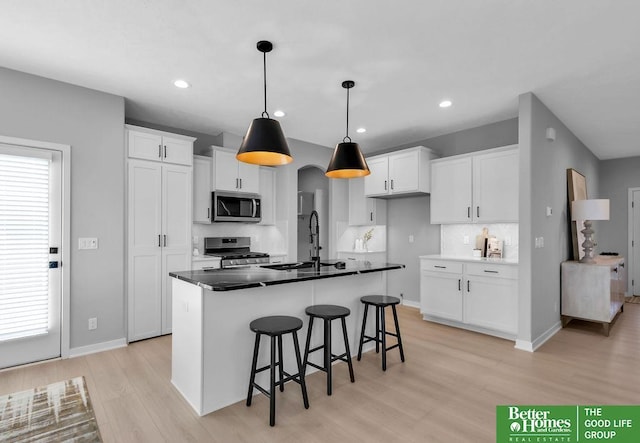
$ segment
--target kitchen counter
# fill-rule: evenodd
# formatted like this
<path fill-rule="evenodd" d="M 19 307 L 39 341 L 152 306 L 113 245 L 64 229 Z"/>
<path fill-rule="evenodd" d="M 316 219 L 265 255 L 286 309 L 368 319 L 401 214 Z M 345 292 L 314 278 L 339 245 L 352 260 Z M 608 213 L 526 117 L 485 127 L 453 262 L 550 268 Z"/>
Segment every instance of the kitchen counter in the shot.
<path fill-rule="evenodd" d="M 308 322 L 305 307 L 320 304 L 333 304 L 347 307 L 352 313 L 345 319 L 351 356 L 357 355 L 361 324 L 364 308 L 359 297 L 371 294 L 386 294 L 386 271 L 403 269 L 405 265 L 346 260 L 346 269 L 338 269 L 333 266 L 323 266 L 318 272 L 313 268 L 290 270 L 277 270 L 265 268 L 240 268 L 177 272 L 172 273 L 172 365 L 171 382 L 199 415 L 204 415 L 239 401 L 246 399 L 255 335 L 249 328 L 250 322 L 260 317 L 275 315 L 290 315 L 300 318 L 304 325 L 298 333 L 300 344 L 304 346 Z M 285 339 L 283 357 L 285 371 L 291 372 L 295 367 L 295 358 L 290 339 Z M 311 348 L 321 345 L 323 337 L 322 328 L 315 328 L 311 340 Z M 263 367 L 268 359 L 268 347 L 264 341 L 261 348 L 259 365 Z M 333 354 L 344 353 L 343 340 L 333 340 Z M 265 372 L 256 375 L 256 382 L 267 387 L 269 372 Z M 374 334 L 375 322 L 370 320 L 365 333 L 370 336 Z M 340 322 L 332 322 L 332 333 L 341 335 Z M 311 356 L 310 360 L 319 365 L 323 356 L 319 353 Z M 375 348 L 374 343 L 366 343 L 364 352 Z M 308 368 L 308 372 L 314 372 L 315 368 Z"/>
<path fill-rule="evenodd" d="M 361 261 L 344 261 L 345 269 L 337 269 L 334 265 L 340 260 L 326 260 L 322 262 L 330 265 L 323 266 L 318 270 L 310 268 L 287 270 L 276 270 L 259 267 L 235 268 L 170 272 L 170 276 L 212 291 L 226 291 L 260 287 L 305 281 L 384 271 L 403 268 L 405 265 L 385 263 L 373 263 Z"/>
<path fill-rule="evenodd" d="M 432 254 L 428 255 L 419 256 L 419 259 L 436 259 L 473 263 L 486 263 L 497 264 L 514 265 L 518 265 L 518 259 L 493 258 L 489 258 L 468 256 L 450 256 L 438 254 Z"/>

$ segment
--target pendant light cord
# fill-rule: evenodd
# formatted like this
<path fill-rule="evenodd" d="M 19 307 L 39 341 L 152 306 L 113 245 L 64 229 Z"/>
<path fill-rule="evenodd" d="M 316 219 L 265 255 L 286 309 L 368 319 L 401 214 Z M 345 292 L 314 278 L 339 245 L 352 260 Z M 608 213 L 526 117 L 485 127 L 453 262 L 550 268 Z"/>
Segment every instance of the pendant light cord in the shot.
<path fill-rule="evenodd" d="M 346 122 L 346 135 L 343 139 L 343 142 L 350 142 L 352 141 L 348 134 L 349 132 L 349 96 L 350 96 L 349 92 L 350 88 L 348 86 L 347 89 L 347 103 Z"/>
<path fill-rule="evenodd" d="M 266 71 L 266 52 L 263 52 L 263 70 L 264 92 L 264 110 L 262 114 L 262 117 L 270 118 L 268 113 L 267 110 L 267 92 Z"/>

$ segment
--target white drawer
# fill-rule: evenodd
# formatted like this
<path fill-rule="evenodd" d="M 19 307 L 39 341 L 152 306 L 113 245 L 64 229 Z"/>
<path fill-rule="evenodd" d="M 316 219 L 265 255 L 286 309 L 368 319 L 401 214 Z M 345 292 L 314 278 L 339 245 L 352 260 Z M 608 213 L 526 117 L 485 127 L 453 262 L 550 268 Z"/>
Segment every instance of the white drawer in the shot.
<path fill-rule="evenodd" d="M 221 259 L 199 259 L 197 260 L 192 260 L 192 270 L 198 270 L 209 269 L 213 268 L 217 269 L 221 267 Z"/>
<path fill-rule="evenodd" d="M 454 273 L 461 274 L 463 270 L 463 263 L 459 262 L 443 260 L 439 260 L 423 259 L 421 262 L 421 270 L 431 271 L 435 272 Z"/>
<path fill-rule="evenodd" d="M 516 266 L 499 264 L 483 263 L 467 263 L 465 271 L 467 275 L 507 278 L 512 279 L 518 279 L 518 267 Z"/>

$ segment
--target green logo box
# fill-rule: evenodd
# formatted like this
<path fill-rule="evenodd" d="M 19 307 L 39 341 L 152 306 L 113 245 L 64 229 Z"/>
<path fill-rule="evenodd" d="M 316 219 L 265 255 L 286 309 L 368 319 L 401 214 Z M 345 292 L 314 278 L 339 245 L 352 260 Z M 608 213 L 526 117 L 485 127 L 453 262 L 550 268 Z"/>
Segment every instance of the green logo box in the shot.
<path fill-rule="evenodd" d="M 576 405 L 498 405 L 496 409 L 496 443 L 503 443 L 600 442 L 625 443 L 640 443 L 640 405 L 596 405 L 592 406 Z"/>

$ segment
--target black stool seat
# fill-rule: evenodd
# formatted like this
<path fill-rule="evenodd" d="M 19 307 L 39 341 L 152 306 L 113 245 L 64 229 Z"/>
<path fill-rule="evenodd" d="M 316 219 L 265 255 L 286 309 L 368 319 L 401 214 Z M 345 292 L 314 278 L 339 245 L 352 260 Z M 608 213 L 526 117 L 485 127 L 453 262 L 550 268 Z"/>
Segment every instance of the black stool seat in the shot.
<path fill-rule="evenodd" d="M 308 364 L 309 365 L 327 373 L 327 395 L 332 395 L 332 363 L 338 359 L 347 363 L 350 375 L 351 382 L 355 381 L 351 358 L 351 353 L 347 335 L 345 318 L 351 314 L 348 308 L 336 305 L 314 305 L 306 308 L 305 313 L 310 316 L 303 363 L 304 372 Z M 345 350 L 343 354 L 338 355 L 332 354 L 331 321 L 339 318 L 341 321 Z M 323 344 L 311 349 L 310 346 L 314 318 L 322 319 L 324 324 L 324 339 Z M 308 361 L 309 354 L 322 349 L 324 350 L 323 365 L 321 366 Z"/>
<path fill-rule="evenodd" d="M 379 353 L 381 344 L 382 350 L 382 368 L 385 372 L 387 364 L 386 356 L 386 352 L 397 347 L 400 353 L 401 361 L 405 361 L 399 325 L 397 316 L 396 307 L 401 301 L 399 298 L 385 295 L 367 295 L 360 298 L 365 307 L 362 326 L 357 361 L 361 360 L 363 344 L 372 341 L 376 342 L 376 353 Z M 367 336 L 365 332 L 368 310 L 369 306 L 374 306 L 376 310 L 376 333 L 375 337 Z M 386 330 L 386 326 L 384 310 L 387 306 L 391 306 L 395 325 L 395 334 Z M 397 338 L 397 343 L 389 347 L 386 346 L 386 337 L 388 334 Z"/>
<path fill-rule="evenodd" d="M 253 389 L 256 388 L 270 399 L 270 425 L 275 426 L 275 402 L 276 386 L 280 386 L 280 391 L 284 391 L 284 384 L 288 381 L 293 381 L 300 384 L 305 408 L 309 408 L 308 398 L 304 376 L 304 369 L 301 358 L 297 331 L 302 328 L 303 322 L 299 318 L 290 316 L 269 316 L 255 319 L 249 324 L 251 331 L 256 333 L 250 380 L 246 405 L 251 407 Z M 292 333 L 298 373 L 292 374 L 287 373 L 283 367 L 282 335 Z M 257 369 L 257 364 L 261 335 L 266 335 L 270 337 L 270 364 Z M 270 370 L 270 386 L 268 390 L 259 385 L 255 381 L 256 374 L 266 370 Z M 276 369 L 278 369 L 279 377 L 276 381 Z M 276 356 L 276 343 L 277 345 L 277 359 Z"/>
<path fill-rule="evenodd" d="M 250 330 L 257 333 L 273 336 L 292 332 L 301 329 L 304 323 L 299 318 L 290 316 L 270 316 L 268 317 L 264 317 L 253 320 L 250 324 Z"/>
<path fill-rule="evenodd" d="M 314 305 L 306 308 L 305 311 L 308 315 L 320 318 L 329 320 L 333 320 L 339 318 L 346 317 L 350 314 L 350 310 L 345 307 L 334 305 Z"/>

